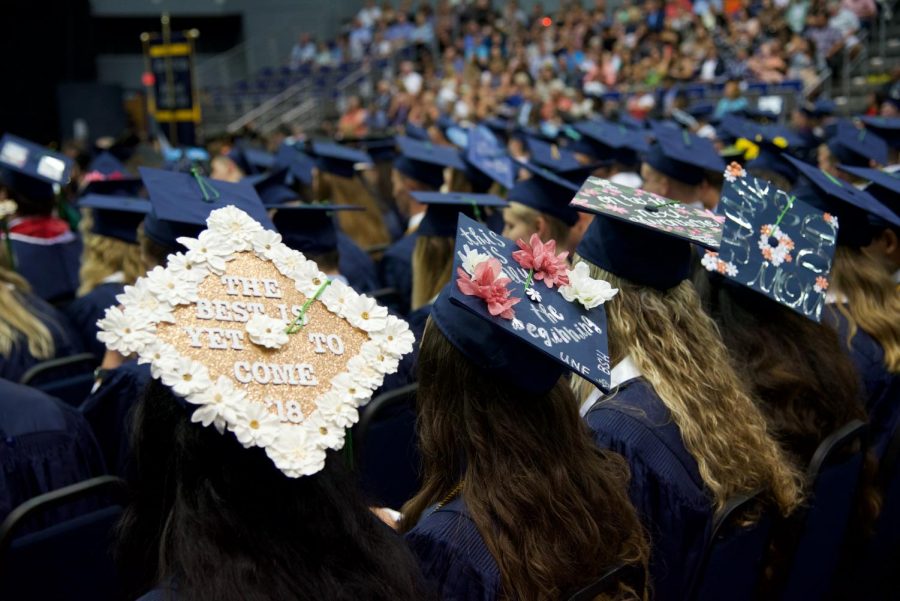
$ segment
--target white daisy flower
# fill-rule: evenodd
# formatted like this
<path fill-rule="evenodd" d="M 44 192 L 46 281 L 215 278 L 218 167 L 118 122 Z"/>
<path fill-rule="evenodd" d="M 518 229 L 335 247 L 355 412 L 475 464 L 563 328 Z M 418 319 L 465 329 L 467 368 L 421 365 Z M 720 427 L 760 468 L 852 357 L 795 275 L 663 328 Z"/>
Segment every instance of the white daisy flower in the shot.
<path fill-rule="evenodd" d="M 342 428 L 346 428 L 350 427 L 357 422 L 359 417 L 357 404 L 350 400 L 345 396 L 332 390 L 320 396 L 316 401 L 318 412 L 324 420 Z"/>
<path fill-rule="evenodd" d="M 187 399 L 192 394 L 200 392 L 209 387 L 211 383 L 207 369 L 202 363 L 187 358 L 161 366 L 161 381 L 168 386 L 178 395 Z"/>
<path fill-rule="evenodd" d="M 345 317 L 353 326 L 368 332 L 382 330 L 386 326 L 388 313 L 386 308 L 378 306 L 375 300 L 364 295 L 360 295 L 349 303 Z"/>
<path fill-rule="evenodd" d="M 279 233 L 269 230 L 264 229 L 252 234 L 249 238 L 250 243 L 254 251 L 258 254 L 270 259 L 274 252 L 276 255 L 282 243 L 282 237 Z"/>
<path fill-rule="evenodd" d="M 332 280 L 330 285 L 324 290 L 319 299 L 330 311 L 340 316 L 343 316 L 349 303 L 357 294 L 350 286 L 338 280 Z"/>
<path fill-rule="evenodd" d="M 147 315 L 135 310 L 124 311 L 117 307 L 111 307 L 106 310 L 105 316 L 97 322 L 99 328 L 97 339 L 106 345 L 108 349 L 127 355 L 140 350 L 155 339 L 155 326 Z"/>
<path fill-rule="evenodd" d="M 525 327 L 523 322 L 517 318 L 513 318 L 511 322 L 511 326 L 512 326 L 514 330 L 518 330 L 520 331 L 524 329 Z"/>
<path fill-rule="evenodd" d="M 216 233 L 225 236 L 233 242 L 235 250 L 247 250 L 249 246 L 248 236 L 263 229 L 261 225 L 244 212 L 233 206 L 227 206 L 211 212 L 207 220 L 208 227 Z"/>
<path fill-rule="evenodd" d="M 116 296 L 116 300 L 130 311 L 146 314 L 150 320 L 156 322 L 165 322 L 174 323 L 174 317 L 171 304 L 161 300 L 148 289 L 148 279 L 140 278 L 131 286 L 125 286 L 123 292 Z"/>
<path fill-rule="evenodd" d="M 525 292 L 528 297 L 534 302 L 540 303 L 542 301 L 542 297 L 539 291 L 534 287 L 533 282 L 532 285 L 527 288 Z"/>
<path fill-rule="evenodd" d="M 205 230 L 196 238 L 181 237 L 176 240 L 188 249 L 187 256 L 193 261 L 206 264 L 209 270 L 217 274 L 222 274 L 225 270 L 227 261 L 235 251 L 235 241 L 231 240 L 225 235 L 216 233 L 209 230 Z"/>
<path fill-rule="evenodd" d="M 383 329 L 371 333 L 371 338 L 379 344 L 384 351 L 398 358 L 412 352 L 415 341 L 415 337 L 409 327 L 408 323 L 392 315 L 388 315 L 385 326 Z"/>
<path fill-rule="evenodd" d="M 476 267 L 481 263 L 491 258 L 488 254 L 481 253 L 476 249 L 470 249 L 467 244 L 464 247 L 464 252 L 457 253 L 461 260 L 463 269 L 471 276 L 474 276 Z"/>
<path fill-rule="evenodd" d="M 344 429 L 329 421 L 320 416 L 314 416 L 304 422 L 303 427 L 310 436 L 309 438 L 315 443 L 317 447 L 324 450 L 329 449 L 339 450 L 343 447 L 345 440 L 345 433 Z"/>
<path fill-rule="evenodd" d="M 161 266 L 157 266 L 147 274 L 146 278 L 148 290 L 162 301 L 174 305 L 193 303 L 197 301 L 197 282 L 181 278 Z"/>
<path fill-rule="evenodd" d="M 319 290 L 324 283 L 328 281 L 328 277 L 321 271 L 315 263 L 304 259 L 303 263 L 299 267 L 293 276 L 295 280 L 295 288 L 302 293 L 308 298 L 313 297 Z"/>
<path fill-rule="evenodd" d="M 281 423 L 276 415 L 270 412 L 264 404 L 255 402 L 244 403 L 241 411 L 236 412 L 235 422 L 229 424 L 229 428 L 245 448 L 254 446 L 265 447 L 271 444 L 275 439 L 281 427 Z"/>
<path fill-rule="evenodd" d="M 271 259 L 281 274 L 292 279 L 296 279 L 309 261 L 300 253 L 286 247 L 281 250 L 276 252 Z"/>
<path fill-rule="evenodd" d="M 725 271 L 728 276 L 733 277 L 737 276 L 738 272 L 737 268 L 734 264 L 730 262 L 725 262 Z"/>
<path fill-rule="evenodd" d="M 367 383 L 358 381 L 357 374 L 351 371 L 339 374 L 332 379 L 332 387 L 331 391 L 345 398 L 360 401 L 367 399 L 371 394 L 373 387 L 364 385 Z"/>
<path fill-rule="evenodd" d="M 181 358 L 174 346 L 155 338 L 152 342 L 144 346 L 137 360 L 138 364 L 145 364 L 149 363 L 152 377 L 156 379 L 161 379 L 163 371 L 167 371 L 172 369 L 172 363 L 180 361 Z"/>
<path fill-rule="evenodd" d="M 383 374 L 388 374 L 395 373 L 399 366 L 399 357 L 395 356 L 384 351 L 378 343 L 370 340 L 363 344 L 360 350 L 360 355 L 364 357 L 368 364 L 377 371 Z"/>
<path fill-rule="evenodd" d="M 189 257 L 183 253 L 180 252 L 168 257 L 167 262 L 167 270 L 177 277 L 200 283 L 209 273 L 205 263 L 199 262 Z"/>
<path fill-rule="evenodd" d="M 717 271 L 719 261 L 717 253 L 710 251 L 706 251 L 704 255 L 701 260 L 701 265 L 709 271 Z"/>
<path fill-rule="evenodd" d="M 569 285 L 560 287 L 559 291 L 562 297 L 569 302 L 579 302 L 587 309 L 592 309 L 610 300 L 617 294 L 618 290 L 604 280 L 590 278 L 588 265 L 581 261 L 573 269 L 567 270 Z"/>
<path fill-rule="evenodd" d="M 245 328 L 248 334 L 250 341 L 257 345 L 272 349 L 278 349 L 288 343 L 289 336 L 286 332 L 287 325 L 284 321 L 264 315 L 256 312 L 246 323 Z"/>
<path fill-rule="evenodd" d="M 326 454 L 324 450 L 318 448 L 305 428 L 297 426 L 285 428 L 280 432 L 274 443 L 266 448 L 266 453 L 279 469 L 286 475 L 293 478 L 312 475 L 322 470 L 325 464 Z"/>
<path fill-rule="evenodd" d="M 235 388 L 231 380 L 224 376 L 220 376 L 211 386 L 190 396 L 187 401 L 193 404 L 200 405 L 192 414 L 191 421 L 195 423 L 200 423 L 205 427 L 213 424 L 219 432 L 223 433 L 227 424 L 236 422 L 238 410 L 246 400 L 246 391 Z"/>
<path fill-rule="evenodd" d="M 383 375 L 371 366 L 360 353 L 347 362 L 347 373 L 352 374 L 357 385 L 370 391 L 377 389 L 383 382 Z"/>

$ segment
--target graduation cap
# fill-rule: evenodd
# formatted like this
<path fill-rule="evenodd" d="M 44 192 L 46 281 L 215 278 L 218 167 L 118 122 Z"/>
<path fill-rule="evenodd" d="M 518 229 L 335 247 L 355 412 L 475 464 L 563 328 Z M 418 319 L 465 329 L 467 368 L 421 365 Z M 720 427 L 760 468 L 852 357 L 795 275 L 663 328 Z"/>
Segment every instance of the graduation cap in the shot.
<path fill-rule="evenodd" d="M 515 129 L 515 123 L 509 119 L 497 116 L 493 116 L 482 120 L 481 124 L 488 128 L 492 131 L 504 137 L 509 137 Z"/>
<path fill-rule="evenodd" d="M 269 229 L 273 228 L 265 208 L 252 185 L 246 182 L 232 183 L 208 179 L 198 173 L 196 175 L 142 167 L 140 173 L 149 194 L 152 210 L 144 220 L 144 233 L 157 243 L 169 248 L 178 247 L 177 238 L 183 236 L 195 236 L 206 227 L 206 219 L 213 210 L 228 206 L 235 206 Z"/>
<path fill-rule="evenodd" d="M 90 163 L 88 167 L 88 174 L 96 173 L 106 177 L 114 176 L 118 174 L 121 177 L 127 177 L 127 170 L 123 163 L 111 153 L 107 151 L 103 151 L 96 156 Z"/>
<path fill-rule="evenodd" d="M 721 119 L 716 129 L 718 138 L 724 142 L 733 141 L 740 138 L 752 140 L 758 131 L 758 125 L 751 122 L 733 113 L 726 113 Z"/>
<path fill-rule="evenodd" d="M 396 155 L 396 145 L 394 136 L 375 136 L 371 137 L 358 139 L 356 143 L 370 155 L 371 159 L 375 162 L 382 162 L 391 161 Z"/>
<path fill-rule="evenodd" d="M 696 119 L 701 120 L 699 119 L 707 120 L 715 111 L 715 106 L 711 103 L 700 103 L 689 106 L 685 111 L 685 112 Z"/>
<path fill-rule="evenodd" d="M 489 128 L 479 124 L 469 131 L 469 142 L 464 155 L 467 165 L 491 180 L 496 182 L 508 190 L 514 186 L 516 177 L 515 167 L 511 158 Z M 469 172 L 470 181 L 474 179 Z"/>
<path fill-rule="evenodd" d="M 804 102 L 800 107 L 800 111 L 809 116 L 815 118 L 820 118 L 832 115 L 836 112 L 836 105 L 832 100 L 826 99 L 820 99 L 813 102 L 811 101 Z"/>
<path fill-rule="evenodd" d="M 56 186 L 65 185 L 69 180 L 74 162 L 63 154 L 53 152 L 37 144 L 10 134 L 5 134 L 0 140 L 0 177 L 7 186 L 16 192 L 33 201 L 43 201 L 52 202 L 55 198 Z"/>
<path fill-rule="evenodd" d="M 317 158 L 317 165 L 320 170 L 345 178 L 352 178 L 356 172 L 358 166 L 369 166 L 373 164 L 371 157 L 363 151 L 334 143 L 315 141 L 308 147 L 311 154 Z"/>
<path fill-rule="evenodd" d="M 124 197 L 140 197 L 143 186 L 143 182 L 141 178 L 128 176 L 126 177 L 108 177 L 101 179 L 90 179 L 82 191 L 82 195 L 91 194 L 110 195 Z"/>
<path fill-rule="evenodd" d="M 900 215 L 900 173 L 890 173 L 881 170 L 839 165 L 839 169 L 871 182 L 864 190 L 889 209 L 896 215 Z"/>
<path fill-rule="evenodd" d="M 461 171 L 465 171 L 465 165 L 457 150 L 452 147 L 436 145 L 430 142 L 424 142 L 404 136 L 398 136 L 396 140 L 401 156 L 394 161 L 394 168 L 404 175 L 436 190 L 444 183 L 444 169 L 450 167 Z"/>
<path fill-rule="evenodd" d="M 816 322 L 820 321 L 838 234 L 838 222 L 834 217 L 763 180 L 748 176 L 745 171 L 730 168 L 723 187 L 719 210 L 725 217 L 721 243 L 717 252 L 707 250 L 700 264 L 709 271 L 765 296 Z"/>
<path fill-rule="evenodd" d="M 604 152 L 600 156 L 612 158 L 623 165 L 632 165 L 639 162 L 639 155 L 649 151 L 649 145 L 643 133 L 629 128 L 625 124 L 597 121 L 590 121 L 577 124 L 573 126 L 585 136 L 604 148 Z"/>
<path fill-rule="evenodd" d="M 785 178 L 789 183 L 794 184 L 799 177 L 799 173 L 792 163 L 788 162 L 783 156 L 790 148 L 800 145 L 795 135 L 786 128 L 779 126 L 770 126 L 761 129 L 753 139 L 759 150 L 757 156 L 745 164 L 746 170 L 765 170 L 773 172 Z"/>
<path fill-rule="evenodd" d="M 364 207 L 352 205 L 342 205 L 319 203 L 312 203 L 279 207 L 273 218 L 274 227 L 282 236 L 283 242 L 289 247 L 305 254 L 315 256 L 335 251 L 338 247 L 337 234 L 337 228 L 334 222 L 333 212 L 342 211 L 364 211 Z"/>
<path fill-rule="evenodd" d="M 407 122 L 404 129 L 407 137 L 420 141 L 429 141 L 430 137 L 428 133 L 427 128 Z"/>
<path fill-rule="evenodd" d="M 900 218 L 870 194 L 855 187 L 850 183 L 792 157 L 786 157 L 798 170 L 805 179 L 792 190 L 796 197 L 839 219 L 838 244 L 857 248 L 867 246 L 872 238 L 869 226 L 869 215 L 879 218 L 894 227 L 900 226 Z"/>
<path fill-rule="evenodd" d="M 888 145 L 881 137 L 869 130 L 857 127 L 851 122 L 847 120 L 841 120 L 837 125 L 836 133 L 826 142 L 829 149 L 839 162 L 851 166 L 866 167 L 870 165 L 870 161 L 874 161 L 878 164 L 885 165 L 888 161 Z"/>
<path fill-rule="evenodd" d="M 485 194 L 450 193 L 428 192 L 411 192 L 412 196 L 419 202 L 425 204 L 428 208 L 417 231 L 419 236 L 440 236 L 451 237 L 455 235 L 458 218 L 460 214 L 466 215 L 479 221 L 484 221 L 482 208 L 491 207 L 498 210 L 507 207 L 508 203 L 495 195 Z"/>
<path fill-rule="evenodd" d="M 273 168 L 275 157 L 270 153 L 243 143 L 239 143 L 228 153 L 228 157 L 232 159 L 241 169 L 247 175 L 257 174 Z"/>
<path fill-rule="evenodd" d="M 289 172 L 289 167 L 283 167 L 263 174 L 246 177 L 243 181 L 253 186 L 265 206 L 270 207 L 279 206 L 291 201 L 297 200 L 300 196 L 286 183 Z"/>
<path fill-rule="evenodd" d="M 449 342 L 490 378 L 499 378 L 509 384 L 532 394 L 546 393 L 556 385 L 562 375 L 571 370 L 605 390 L 610 389 L 606 315 L 601 303 L 582 304 L 578 291 L 588 285 L 603 286 L 595 280 L 585 281 L 582 269 L 572 273 L 561 293 L 560 283 L 552 276 L 539 279 L 533 275 L 529 282 L 528 252 L 514 242 L 489 232 L 486 227 L 465 216 L 459 216 L 452 279 L 439 294 L 432 307 L 431 320 Z M 597 302 L 613 297 L 616 292 L 608 288 L 607 296 Z M 491 303 L 484 299 L 486 289 L 491 291 Z M 526 294 L 526 281 L 532 293 Z M 547 280 L 556 282 L 552 288 Z"/>
<path fill-rule="evenodd" d="M 469 135 L 467 129 L 454 125 L 444 131 L 445 136 L 452 144 L 464 150 L 468 145 Z"/>
<path fill-rule="evenodd" d="M 859 119 L 867 128 L 872 131 L 885 140 L 893 149 L 900 149 L 900 117 L 889 118 L 885 117 L 864 116 Z"/>
<path fill-rule="evenodd" d="M 550 143 L 540 139 L 529 137 L 526 140 L 526 144 L 530 157 L 531 162 L 538 165 L 559 173 L 582 168 L 584 165 L 577 160 L 575 153 L 560 146 L 554 143 Z"/>
<path fill-rule="evenodd" d="M 114 238 L 132 244 L 137 244 L 137 228 L 151 210 L 152 206 L 149 201 L 132 197 L 126 197 L 96 194 L 87 194 L 79 199 L 78 208 L 90 208 L 92 212 L 92 223 L 91 230 L 94 234 Z"/>
<path fill-rule="evenodd" d="M 577 185 L 531 162 L 514 161 L 514 164 L 525 168 L 532 173 L 532 177 L 517 182 L 507 195 L 507 199 L 529 207 L 538 211 L 554 217 L 571 227 L 578 221 L 578 212 L 569 206 L 569 200 L 578 189 Z"/>
<path fill-rule="evenodd" d="M 278 150 L 275 155 L 273 165 L 273 169 L 288 168 L 289 172 L 289 181 L 287 182 L 290 186 L 291 180 L 296 180 L 305 185 L 310 185 L 313 179 L 312 174 L 316 164 L 313 158 L 300 150 L 289 144 L 283 144 Z"/>
<path fill-rule="evenodd" d="M 698 185 L 703 181 L 706 171 L 724 171 L 725 164 L 710 140 L 683 131 L 670 131 L 659 126 L 655 131 L 657 140 L 644 156 L 644 162 L 666 176 L 689 185 Z"/>

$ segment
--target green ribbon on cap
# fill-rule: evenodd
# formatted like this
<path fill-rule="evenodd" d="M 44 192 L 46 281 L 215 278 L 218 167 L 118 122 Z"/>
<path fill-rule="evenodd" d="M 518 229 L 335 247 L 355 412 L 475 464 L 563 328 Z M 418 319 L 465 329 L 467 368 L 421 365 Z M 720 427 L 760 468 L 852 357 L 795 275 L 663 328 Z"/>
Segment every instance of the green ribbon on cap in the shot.
<path fill-rule="evenodd" d="M 693 144 L 692 143 L 690 136 L 687 131 L 683 130 L 682 131 L 682 135 L 685 147 L 689 147 Z"/>
<path fill-rule="evenodd" d="M 843 187 L 839 180 L 829 173 L 824 171 L 821 171 L 824 176 L 832 182 L 832 183 L 841 188 Z"/>
<path fill-rule="evenodd" d="M 791 195 L 789 198 L 788 203 L 779 215 L 773 227 L 773 230 L 779 226 L 783 219 L 793 206 L 795 199 L 796 201 L 796 196 Z"/>
<path fill-rule="evenodd" d="M 201 191 L 203 202 L 212 202 L 220 197 L 220 194 L 216 188 L 208 181 L 202 175 L 197 167 L 192 167 L 190 173 L 196 179 Z"/>
<path fill-rule="evenodd" d="M 484 222 L 481 210 L 479 206 L 474 198 L 471 197 L 467 199 L 471 206 L 473 210 L 474 215 L 477 221 L 484 224 Z"/>
<path fill-rule="evenodd" d="M 326 280 L 318 289 L 315 294 L 304 303 L 295 319 L 287 326 L 285 332 L 290 335 L 300 331 L 304 325 L 303 321 L 306 313 L 311 306 L 321 295 L 327 287 L 331 284 L 331 280 Z"/>
<path fill-rule="evenodd" d="M 580 133 L 571 126 L 565 126 L 564 132 L 569 138 L 575 141 L 579 141 L 582 137 Z"/>
<path fill-rule="evenodd" d="M 866 135 L 867 131 L 866 129 L 860 129 L 860 131 L 858 135 L 858 141 L 862 142 L 864 139 Z"/>

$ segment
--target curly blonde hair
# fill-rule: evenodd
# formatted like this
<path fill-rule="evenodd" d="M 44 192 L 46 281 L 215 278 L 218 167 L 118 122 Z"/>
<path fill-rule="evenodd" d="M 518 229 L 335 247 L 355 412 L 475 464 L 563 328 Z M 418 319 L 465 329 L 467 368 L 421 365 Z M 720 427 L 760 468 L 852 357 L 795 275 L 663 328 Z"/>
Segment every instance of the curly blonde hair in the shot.
<path fill-rule="evenodd" d="M 84 296 L 102 283 L 104 279 L 117 272 L 123 272 L 125 284 L 133 284 L 139 276 L 144 275 L 145 271 L 140 252 L 140 247 L 136 244 L 132 244 L 113 238 L 91 233 L 84 235 L 84 246 L 79 274 L 80 284 L 77 292 L 77 296 Z"/>
<path fill-rule="evenodd" d="M 766 489 L 785 516 L 801 503 L 801 477 L 768 431 L 766 421 L 735 371 L 713 320 L 702 310 L 700 300 L 691 282 L 687 280 L 664 292 L 632 283 L 587 262 L 592 277 L 605 280 L 621 292 L 606 305 L 609 327 L 610 354 L 613 364 L 629 355 L 671 413 L 687 449 L 697 462 L 700 476 L 713 495 L 717 511 L 722 509 L 731 497 L 760 488 Z M 579 384 L 577 391 L 583 402 L 590 393 L 592 387 Z"/>
<path fill-rule="evenodd" d="M 837 303 L 836 307 L 848 320 L 848 341 L 854 337 L 858 327 L 876 339 L 884 351 L 884 361 L 888 370 L 893 373 L 900 373 L 900 297 L 891 278 L 880 264 L 861 249 L 847 247 L 842 245 L 837 247 L 831 273 L 831 291 L 844 295 L 847 299 L 847 303 Z"/>

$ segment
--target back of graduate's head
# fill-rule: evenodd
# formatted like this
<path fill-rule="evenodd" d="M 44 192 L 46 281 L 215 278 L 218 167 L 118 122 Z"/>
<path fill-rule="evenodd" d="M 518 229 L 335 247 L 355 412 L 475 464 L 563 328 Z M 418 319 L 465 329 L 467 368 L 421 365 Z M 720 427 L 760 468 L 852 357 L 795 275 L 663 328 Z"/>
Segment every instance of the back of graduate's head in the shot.
<path fill-rule="evenodd" d="M 523 372 L 519 385 L 465 356 L 430 318 L 423 336 L 419 355 L 418 432 L 423 461 L 423 484 L 420 492 L 405 505 L 403 528 L 410 529 L 430 506 L 458 490 L 501 571 L 502 587 L 506 598 L 529 599 L 563 598 L 617 562 L 645 564 L 648 552 L 637 516 L 627 496 L 628 467 L 619 455 L 595 447 L 578 413 L 577 404 L 565 378 L 560 377 L 545 391 L 536 392 L 523 383 L 530 375 Z"/>
<path fill-rule="evenodd" d="M 559 248 L 569 248 L 570 227 L 560 219 L 515 201 L 511 201 L 507 207 L 503 209 L 504 228 L 503 236 L 513 240 L 528 240 L 532 234 L 537 233 L 543 242 L 547 242 L 555 239 Z"/>
<path fill-rule="evenodd" d="M 365 175 L 361 173 L 351 177 L 343 177 L 317 168 L 314 172 L 313 195 L 316 200 L 326 200 L 336 204 L 361 206 L 365 208 L 363 212 L 345 211 L 338 213 L 338 221 L 341 230 L 363 248 L 384 244 L 391 240 L 377 201 L 362 180 Z"/>
<path fill-rule="evenodd" d="M 22 294 L 30 291 L 30 286 L 23 277 L 7 266 L 8 260 L 4 251 L 0 256 L 0 356 L 8 357 L 17 346 L 26 346 L 28 353 L 38 359 L 51 359 L 55 353 L 55 343 L 50 330 L 35 309 L 26 303 Z M 48 314 L 45 319 L 51 319 Z"/>
<path fill-rule="evenodd" d="M 120 522 L 118 557 L 137 595 L 161 582 L 176 584 L 179 599 L 420 599 L 413 558 L 394 535 L 372 515 L 360 498 L 341 452 L 330 451 L 323 470 L 311 476 L 290 478 L 277 469 L 262 448 L 244 448 L 230 432 L 221 433 L 191 421 L 190 412 L 169 388 L 154 379 L 136 409 L 132 442 L 134 498 Z"/>
<path fill-rule="evenodd" d="M 452 273 L 453 257 L 455 241 L 453 237 L 425 235 L 417 236 L 412 258 L 412 289 L 411 308 L 414 310 L 428 304 L 450 280 Z"/>

